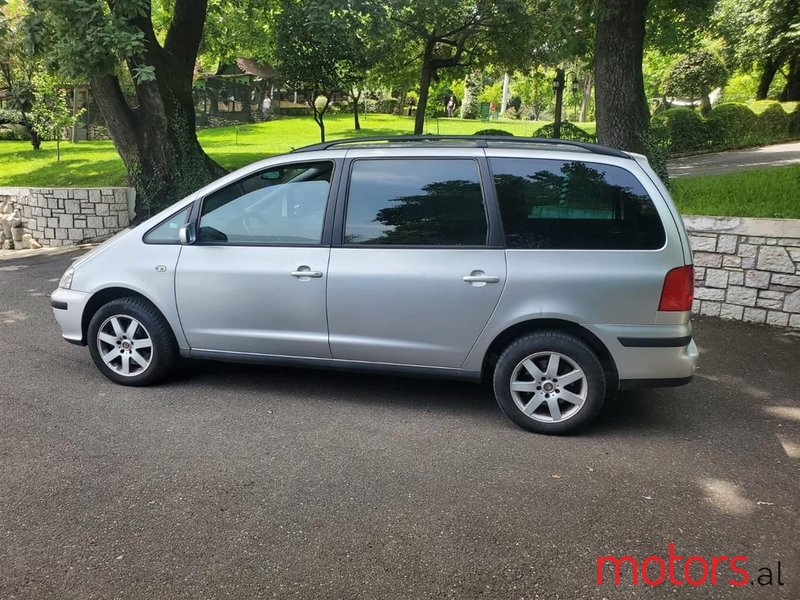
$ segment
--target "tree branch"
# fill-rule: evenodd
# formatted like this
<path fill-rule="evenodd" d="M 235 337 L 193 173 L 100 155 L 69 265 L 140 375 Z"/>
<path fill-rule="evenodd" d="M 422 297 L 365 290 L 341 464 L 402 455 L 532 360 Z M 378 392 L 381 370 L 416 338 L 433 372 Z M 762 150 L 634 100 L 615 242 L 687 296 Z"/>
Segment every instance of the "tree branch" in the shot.
<path fill-rule="evenodd" d="M 176 0 L 173 18 L 165 41 L 164 48 L 180 65 L 184 69 L 193 70 L 199 49 L 206 17 L 207 7 L 207 0 Z"/>

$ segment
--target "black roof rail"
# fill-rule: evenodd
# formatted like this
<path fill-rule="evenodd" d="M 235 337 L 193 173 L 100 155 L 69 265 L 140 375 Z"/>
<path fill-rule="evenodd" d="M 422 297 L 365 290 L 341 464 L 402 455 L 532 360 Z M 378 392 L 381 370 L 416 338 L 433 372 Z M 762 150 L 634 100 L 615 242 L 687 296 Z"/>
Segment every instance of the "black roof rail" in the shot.
<path fill-rule="evenodd" d="M 470 142 L 476 147 L 488 147 L 488 142 L 504 144 L 527 144 L 572 146 L 596 154 L 631 159 L 630 155 L 622 151 L 592 143 L 557 139 L 552 138 L 496 136 L 458 135 L 398 135 L 396 136 L 367 136 L 341 139 L 310 145 L 293 150 L 294 153 L 317 151 L 330 149 L 338 146 L 352 144 L 378 142 L 426 142 L 453 141 Z"/>

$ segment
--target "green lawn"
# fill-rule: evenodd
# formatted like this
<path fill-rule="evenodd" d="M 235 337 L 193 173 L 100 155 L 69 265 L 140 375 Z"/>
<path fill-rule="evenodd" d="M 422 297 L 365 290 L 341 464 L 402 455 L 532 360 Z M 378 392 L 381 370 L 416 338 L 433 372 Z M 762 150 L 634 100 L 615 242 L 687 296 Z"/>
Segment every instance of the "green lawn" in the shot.
<path fill-rule="evenodd" d="M 101 141 L 94 142 L 62 143 L 62 157 L 60 163 L 55 160 L 55 142 L 44 142 L 40 151 L 33 151 L 29 143 L 0 141 L 0 185 L 31 187 L 91 186 L 123 185 L 125 173 L 123 165 L 111 142 Z M 235 169 L 260 159 L 319 141 L 319 129 L 311 117 L 288 117 L 258 124 L 206 129 L 198 132 L 200 143 L 210 156 L 227 169 Z M 413 132 L 413 118 L 381 114 L 370 114 L 361 120 L 362 129 L 357 133 L 353 128 L 353 117 L 348 114 L 335 114 L 325 118 L 327 139 L 335 139 L 355 136 L 408 134 Z M 485 122 L 477 120 L 447 119 L 432 119 L 427 124 L 426 132 L 436 134 L 471 134 L 488 127 L 507 130 L 517 136 L 531 136 L 544 122 L 506 120 Z M 594 122 L 580 125 L 592 134 L 595 130 Z"/>
<path fill-rule="evenodd" d="M 675 178 L 671 180 L 671 193 L 681 213 L 726 216 L 793 218 L 800 218 L 800 164 L 791 166 L 775 167 L 729 174 L 706 176 Z"/>

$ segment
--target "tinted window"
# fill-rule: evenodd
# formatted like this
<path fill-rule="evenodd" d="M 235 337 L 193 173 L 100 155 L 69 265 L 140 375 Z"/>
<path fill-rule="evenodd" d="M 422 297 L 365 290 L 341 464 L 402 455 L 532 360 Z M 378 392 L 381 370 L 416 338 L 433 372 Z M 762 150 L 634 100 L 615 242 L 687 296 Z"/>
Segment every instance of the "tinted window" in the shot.
<path fill-rule="evenodd" d="M 321 242 L 322 233 L 333 165 L 329 162 L 317 162 L 274 167 L 247 177 L 209 195 L 204 199 L 198 233 L 198 241 L 202 243 L 269 244 L 316 244 Z"/>
<path fill-rule="evenodd" d="M 665 244 L 665 233 L 655 206 L 643 187 L 631 173 L 620 167 L 591 163 L 536 159 L 489 159 L 499 201 L 507 246 L 511 248 L 546 249 L 659 249 Z"/>
<path fill-rule="evenodd" d="M 469 159 L 424 160 L 416 159 L 396 160 L 360 160 L 353 163 L 348 198 L 345 234 L 345 244 L 422 245 L 486 245 L 487 225 L 477 163 Z"/>
<path fill-rule="evenodd" d="M 176 213 L 146 234 L 144 241 L 147 243 L 166 244 L 179 244 L 179 229 L 188 222 L 191 208 L 191 204 L 189 206 Z"/>

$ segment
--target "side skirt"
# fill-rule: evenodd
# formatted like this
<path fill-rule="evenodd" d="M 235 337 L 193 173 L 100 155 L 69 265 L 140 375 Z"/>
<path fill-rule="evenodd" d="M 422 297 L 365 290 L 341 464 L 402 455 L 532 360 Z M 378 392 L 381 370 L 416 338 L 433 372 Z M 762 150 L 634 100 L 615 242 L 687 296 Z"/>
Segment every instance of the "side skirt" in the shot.
<path fill-rule="evenodd" d="M 312 368 L 387 374 L 402 376 L 452 379 L 475 381 L 481 381 L 481 372 L 452 368 L 432 367 L 386 363 L 375 363 L 334 359 L 284 356 L 197 349 L 180 349 L 180 355 L 185 358 L 210 360 L 226 362 L 260 364 L 291 367 Z"/>

